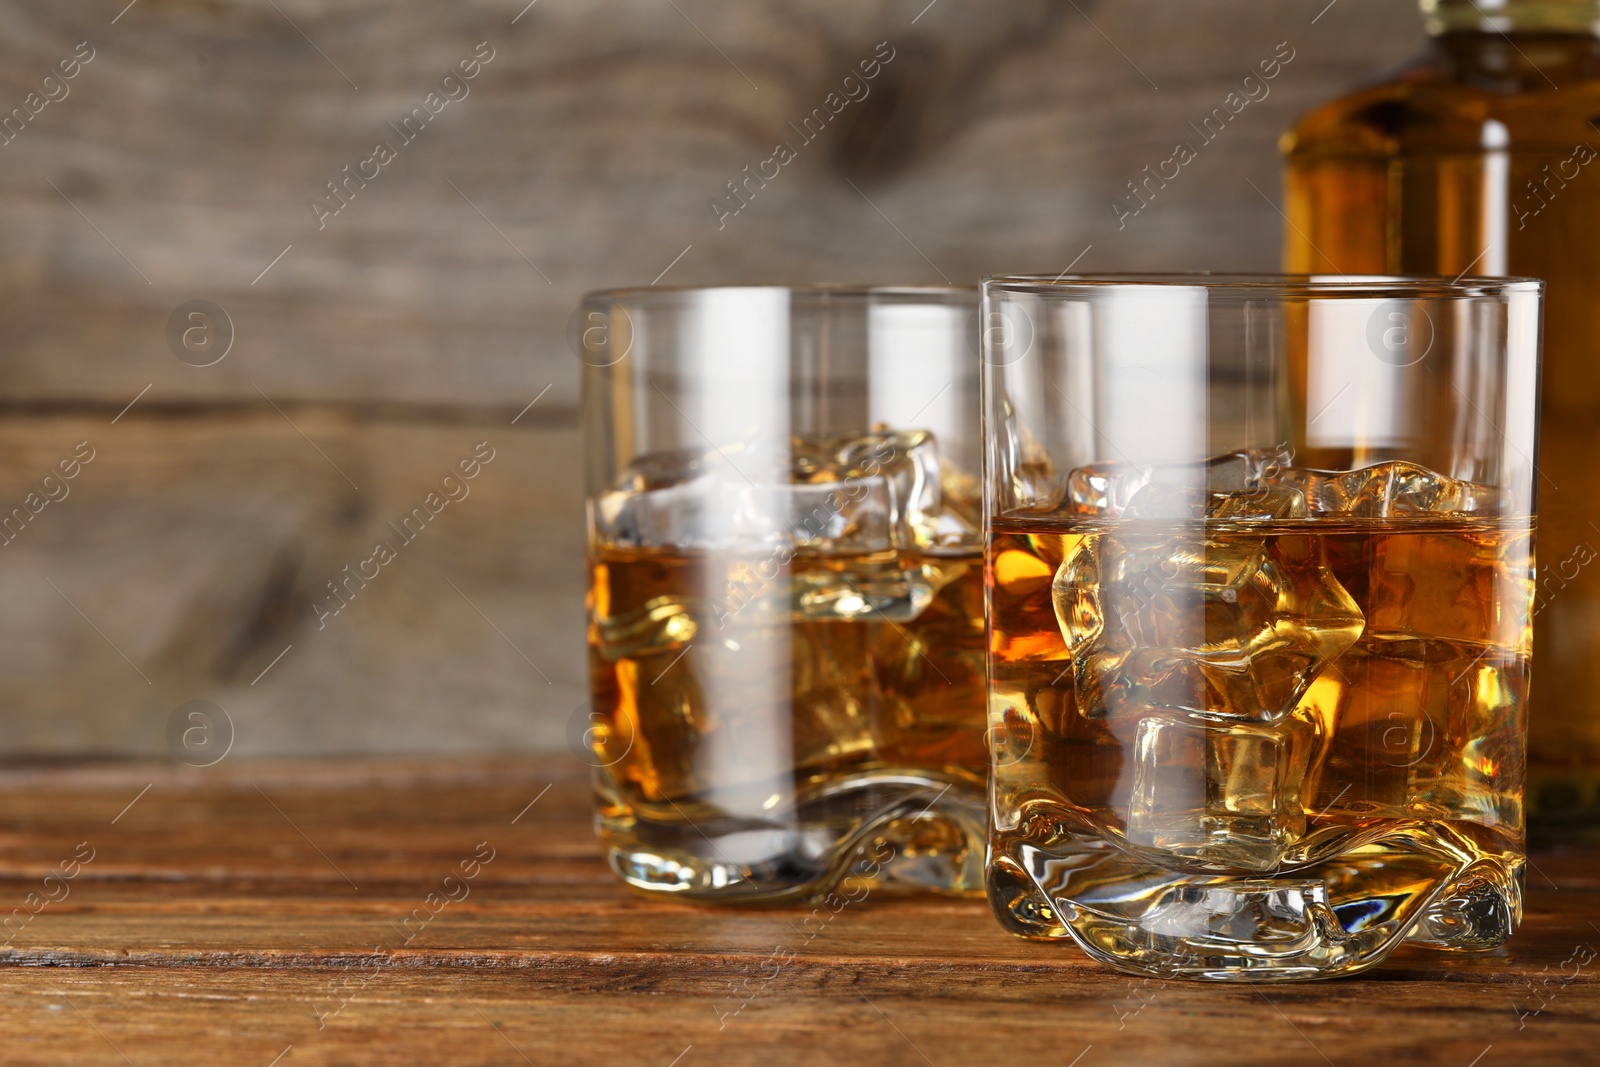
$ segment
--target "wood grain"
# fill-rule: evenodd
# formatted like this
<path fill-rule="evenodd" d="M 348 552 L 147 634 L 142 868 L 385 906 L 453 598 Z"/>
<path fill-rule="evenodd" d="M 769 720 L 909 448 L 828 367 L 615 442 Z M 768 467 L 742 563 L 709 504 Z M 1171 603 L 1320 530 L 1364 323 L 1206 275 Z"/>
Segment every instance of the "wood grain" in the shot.
<path fill-rule="evenodd" d="M 1273 268 L 1279 250 L 1275 138 L 1297 113 L 1416 48 L 1422 36 L 1415 11 L 1392 0 L 1342 0 L 1312 24 L 1322 5 L 1297 0 L 1188 2 L 1179 17 L 1164 0 L 1064 4 L 814 0 L 758 7 L 719 0 L 611 0 L 601 3 L 542 0 L 511 24 L 523 3 L 483 0 L 447 4 L 144 0 L 112 25 L 103 3 L 72 0 L 0 11 L 0 102 L 20 102 L 44 72 L 86 38 L 98 51 L 62 99 L 3 148 L 0 334 L 9 341 L 0 390 L 8 398 L 125 400 L 154 379 L 154 399 L 252 397 L 252 380 L 276 398 L 493 403 L 556 383 L 550 400 L 570 406 L 578 378 L 563 335 L 576 296 L 593 287 L 647 283 L 692 245 L 665 281 L 681 284 L 808 280 L 922 282 L 1009 270 L 1058 270 L 1092 243 L 1081 268 Z M 1149 210 L 1120 231 L 1109 204 L 1286 39 L 1297 58 Z M 347 164 L 354 164 L 459 61 L 486 40 L 496 56 L 454 103 L 321 230 L 307 203 Z M 895 52 L 879 79 L 722 229 L 707 203 L 773 147 L 884 40 Z M 204 296 L 224 306 L 237 327 L 237 351 L 213 368 L 185 367 L 167 352 L 165 321 L 179 302 Z M 289 244 L 294 248 L 259 281 L 255 278 Z"/>
<path fill-rule="evenodd" d="M 576 432 L 539 424 L 536 408 L 517 423 L 391 421 L 323 407 L 272 407 L 260 400 L 251 408 L 179 418 L 141 416 L 138 406 L 118 421 L 69 416 L 0 419 L 0 515 L 8 515 L 79 442 L 88 441 L 96 457 L 0 551 L 0 596 L 5 604 L 0 671 L 6 678 L 4 751 L 36 754 L 167 753 L 166 720 L 185 700 L 212 700 L 234 721 L 236 754 L 565 748 L 566 715 L 584 702 L 582 489 L 567 474 L 580 467 Z M 395 530 L 482 441 L 496 452 L 493 460 L 407 544 Z M 343 568 L 361 566 L 381 539 L 399 556 L 351 596 Z M 332 617 L 328 582 L 337 582 L 349 604 Z"/>
<path fill-rule="evenodd" d="M 1307 985 L 1239 987 L 1130 980 L 1069 949 L 1005 936 L 980 900 L 874 896 L 840 913 L 808 940 L 798 930 L 806 908 L 709 908 L 629 895 L 604 867 L 588 827 L 588 789 L 576 761 L 492 760 L 227 761 L 207 770 L 144 763 L 0 769 L 0 898 L 20 901 L 83 840 L 96 850 L 61 901 L 47 906 L 0 955 L 7 1063 L 267 1063 L 292 1045 L 282 1064 L 462 1063 L 687 1063 L 992 1063 L 998 1045 L 1019 1062 L 1143 1064 L 1468 1063 L 1574 1063 L 1600 1038 L 1600 995 L 1592 966 L 1546 987 L 1544 1011 L 1519 1019 L 1514 1009 L 1581 944 L 1595 946 L 1600 877 L 1593 849 L 1537 856 L 1524 927 L 1506 951 L 1473 957 L 1404 949 L 1368 977 Z M 463 900 L 449 905 L 405 943 L 398 925 L 483 841 L 495 849 Z M 796 957 L 769 979 L 761 965 L 779 944 Z"/>

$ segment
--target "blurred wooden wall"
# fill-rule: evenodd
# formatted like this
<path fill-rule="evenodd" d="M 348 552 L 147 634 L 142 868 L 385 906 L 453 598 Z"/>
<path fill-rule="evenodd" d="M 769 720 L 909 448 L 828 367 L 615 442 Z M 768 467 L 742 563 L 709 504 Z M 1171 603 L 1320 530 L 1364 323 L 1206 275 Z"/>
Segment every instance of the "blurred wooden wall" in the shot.
<path fill-rule="evenodd" d="M 1405 57 L 1422 38 L 1409 0 L 935 0 L 504 0 L 64 0 L 48 4 L 9 0 L 0 6 L 0 108 L 23 108 L 0 152 L 0 515 L 22 506 L 32 516 L 0 551 L 0 754 L 163 753 L 169 713 L 187 699 L 215 701 L 234 721 L 237 753 L 472 751 L 560 747 L 584 693 L 578 368 L 563 336 L 574 300 L 588 288 L 648 283 L 965 281 L 999 270 L 1273 269 L 1279 242 L 1277 134 L 1297 113 Z M 349 606 L 320 625 L 315 607 L 334 580 L 484 440 L 496 458 Z M 1295 58 L 1147 208 L 1120 228 L 1111 203 L 1283 43 Z M 879 47 L 895 58 L 740 214 L 719 221 L 709 206 Z M 173 310 L 202 298 L 225 309 L 235 336 L 225 359 L 204 368 L 177 359 L 167 337 Z M 389 130 L 483 42 L 491 57 L 408 145 Z M 337 215 L 319 219 L 307 203 L 385 139 L 398 151 Z M 42 479 L 85 440 L 95 456 L 69 483 Z M 69 82 L 40 84 L 85 40 L 94 54 Z"/>

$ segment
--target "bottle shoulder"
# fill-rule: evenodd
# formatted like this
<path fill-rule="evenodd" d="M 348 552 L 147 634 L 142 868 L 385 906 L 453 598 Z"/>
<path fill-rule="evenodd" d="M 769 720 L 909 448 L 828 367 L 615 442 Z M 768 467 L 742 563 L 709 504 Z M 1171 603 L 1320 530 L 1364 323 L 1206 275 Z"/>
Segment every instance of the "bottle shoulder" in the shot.
<path fill-rule="evenodd" d="M 1573 70 L 1569 65 L 1553 71 L 1555 77 L 1493 78 L 1461 65 L 1434 48 L 1380 81 L 1322 105 L 1303 115 L 1283 136 L 1280 146 L 1285 155 L 1296 159 L 1339 156 L 1382 157 L 1434 152 L 1467 152 L 1525 147 L 1572 147 L 1580 141 L 1600 146 L 1600 76 L 1587 69 Z"/>

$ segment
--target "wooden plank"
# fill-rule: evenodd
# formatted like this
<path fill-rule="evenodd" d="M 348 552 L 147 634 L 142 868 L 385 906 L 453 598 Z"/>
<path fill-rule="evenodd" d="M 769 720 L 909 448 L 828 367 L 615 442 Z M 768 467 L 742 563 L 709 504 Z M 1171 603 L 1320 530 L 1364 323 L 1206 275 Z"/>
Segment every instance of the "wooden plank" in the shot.
<path fill-rule="evenodd" d="M 0 11 L 0 100 L 12 107 L 84 39 L 97 51 L 75 80 L 3 148 L 0 334 L 8 341 L 0 395 L 15 401 L 92 401 L 115 410 L 148 384 L 154 401 L 255 400 L 254 382 L 275 398 L 495 405 L 553 384 L 551 406 L 571 406 L 578 376 L 563 335 L 575 298 L 590 287 L 648 283 L 676 261 L 665 283 L 972 280 L 996 270 L 1060 270 L 1087 248 L 1081 269 L 1272 268 L 1279 258 L 1275 137 L 1299 112 L 1409 53 L 1421 40 L 1418 18 L 1406 3 L 1194 0 L 1177 16 L 1165 0 L 1069 5 L 1040 0 L 989 6 L 920 0 L 804 0 L 775 10 L 709 0 L 513 4 L 503 0 L 338 4 L 326 0 L 141 3 L 113 20 L 100 2 L 69 0 Z M 1292 64 L 1136 218 L 1119 228 L 1113 203 L 1284 42 L 1296 51 Z M 482 41 L 495 55 L 468 87 L 322 226 L 307 203 L 378 140 Z M 184 365 L 168 350 L 167 319 L 182 302 L 213 300 L 231 316 L 237 342 L 227 359 L 207 369 Z M 881 41 L 895 58 L 810 144 L 792 132 Z M 789 139 L 798 156 L 735 217 L 719 220 L 708 203 Z"/>
<path fill-rule="evenodd" d="M 561 750 L 568 715 L 587 698 L 583 646 L 583 529 L 578 432 L 567 426 L 541 424 L 538 406 L 518 422 L 392 422 L 333 407 L 273 407 L 259 399 L 253 407 L 186 418 L 144 417 L 137 405 L 119 420 L 65 415 L 0 419 L 0 516 L 8 517 L 34 493 L 67 494 L 43 506 L 0 547 L 0 592 L 7 606 L 0 628 L 0 671 L 7 679 L 5 753 L 165 753 L 167 719 L 185 700 L 211 700 L 235 725 L 235 755 L 294 752 Z M 49 490 L 42 479 L 84 441 L 95 457 L 71 480 Z M 484 441 L 495 456 L 476 477 L 444 491 L 441 484 Z M 466 493 L 431 517 L 428 493 Z M 390 564 L 366 565 L 380 540 L 396 551 Z M 347 584 L 346 567 L 365 567 L 372 582 Z M 418 506 L 429 521 L 401 526 Z"/>
<path fill-rule="evenodd" d="M 1600 997 L 1592 967 L 1544 986 L 1545 1010 L 1519 1018 L 1514 1009 L 1580 945 L 1600 940 L 1590 926 L 1600 892 L 1594 848 L 1541 855 L 1524 929 L 1504 952 L 1466 957 L 1405 949 L 1367 977 L 1308 985 L 1242 987 L 1130 980 L 1065 947 L 1005 936 L 979 901 L 875 895 L 841 912 L 808 941 L 796 931 L 805 908 L 711 908 L 632 896 L 606 873 L 587 826 L 587 791 L 574 760 L 228 761 L 205 770 L 150 763 L 0 768 L 0 899 L 19 898 L 41 875 L 41 860 L 93 839 L 96 855 L 0 958 L 0 1023 L 8 1034 L 7 1063 L 152 1063 L 193 1056 L 206 1062 L 281 1063 L 605 1063 L 680 1063 L 989 1062 L 1000 1039 L 1010 1056 L 1053 1062 L 1225 1064 L 1387 1061 L 1443 1064 L 1572 1062 L 1600 1036 Z M 405 945 L 394 928 L 451 864 L 488 838 L 497 848 L 466 898 L 448 906 Z M 778 944 L 796 951 L 782 967 L 764 966 Z M 330 872 L 331 858 L 360 888 Z"/>
<path fill-rule="evenodd" d="M 1004 995 L 1011 976 L 993 974 L 985 984 L 945 989 L 902 971 L 872 975 L 841 965 L 825 983 L 795 986 L 780 980 L 732 1018 L 722 1018 L 731 1002 L 656 988 L 646 975 L 620 977 L 604 989 L 531 987 L 523 974 L 481 974 L 464 967 L 412 972 L 386 970 L 367 980 L 360 969 L 270 973 L 203 968 L 10 971 L 0 1019 L 7 1026 L 9 1062 L 111 1064 L 163 1062 L 175 1055 L 198 1055 L 208 1062 L 265 1064 L 292 1045 L 282 1063 L 389 1064 L 406 1059 L 457 1064 L 570 1064 L 726 1062 L 735 1064 L 816 1063 L 967 1064 L 993 1062 L 997 1042 L 1004 1041 L 1006 1055 L 1064 1064 L 1083 1053 L 1081 1064 L 1279 1064 L 1387 1062 L 1452 1065 L 1494 1062 L 1559 1065 L 1578 1062 L 1596 1034 L 1592 1005 L 1569 1004 L 1560 1019 L 1538 1020 L 1522 1031 L 1494 991 L 1468 992 L 1462 983 L 1359 983 L 1360 989 L 1221 988 L 1162 982 L 1145 989 L 1111 973 L 1065 983 L 1022 1002 Z M 355 998 L 337 1010 L 345 983 L 354 984 Z"/>

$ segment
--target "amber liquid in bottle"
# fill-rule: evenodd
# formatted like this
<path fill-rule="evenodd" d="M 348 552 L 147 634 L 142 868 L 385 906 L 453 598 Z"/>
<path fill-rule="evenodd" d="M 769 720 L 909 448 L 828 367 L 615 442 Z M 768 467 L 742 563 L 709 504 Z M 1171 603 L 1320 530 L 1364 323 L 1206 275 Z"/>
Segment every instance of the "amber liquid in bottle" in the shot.
<path fill-rule="evenodd" d="M 1293 272 L 1532 276 L 1547 280 L 1538 491 L 1540 573 L 1535 607 L 1539 644 L 1529 715 L 1529 816 L 1535 834 L 1600 826 L 1600 575 L 1587 568 L 1600 551 L 1600 234 L 1600 38 L 1583 30 L 1577 8 L 1600 16 L 1600 3 L 1511 4 L 1501 29 L 1436 16 L 1426 51 L 1397 75 L 1307 114 L 1284 138 L 1287 172 L 1286 268 Z M 1437 14 L 1448 15 L 1457 5 L 1439 0 Z"/>

